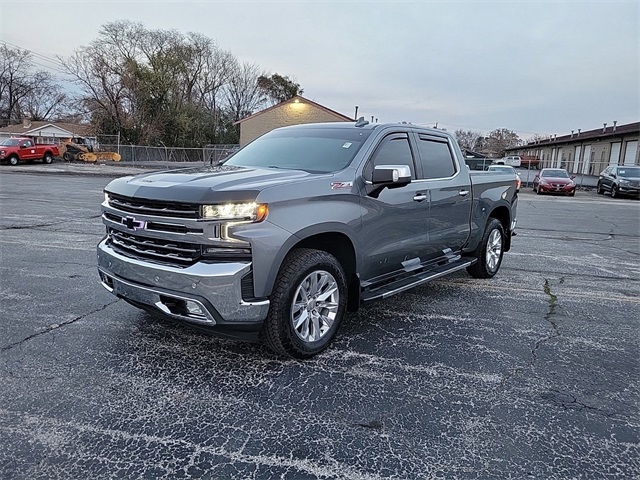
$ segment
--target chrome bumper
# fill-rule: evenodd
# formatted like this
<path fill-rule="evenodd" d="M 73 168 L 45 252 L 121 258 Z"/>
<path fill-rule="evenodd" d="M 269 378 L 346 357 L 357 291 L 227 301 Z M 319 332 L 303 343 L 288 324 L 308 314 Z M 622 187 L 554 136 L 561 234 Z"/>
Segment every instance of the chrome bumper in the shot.
<path fill-rule="evenodd" d="M 241 288 L 241 278 L 251 271 L 251 262 L 237 262 L 210 264 L 201 263 L 185 268 L 177 268 L 149 263 L 120 255 L 108 246 L 105 239 L 99 243 L 97 248 L 98 268 L 102 285 L 112 293 L 132 303 L 149 307 L 159 313 L 176 319 L 208 326 L 223 324 L 239 324 L 260 322 L 266 318 L 269 307 L 269 301 L 246 302 L 242 299 Z"/>

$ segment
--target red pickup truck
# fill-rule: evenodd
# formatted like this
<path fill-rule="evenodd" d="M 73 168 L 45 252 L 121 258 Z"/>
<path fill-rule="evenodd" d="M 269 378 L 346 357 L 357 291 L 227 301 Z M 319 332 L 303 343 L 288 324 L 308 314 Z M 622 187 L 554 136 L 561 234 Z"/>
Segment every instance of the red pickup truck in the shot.
<path fill-rule="evenodd" d="M 45 163 L 50 164 L 59 153 L 57 145 L 45 144 L 34 144 L 33 140 L 26 138 L 9 138 L 0 143 L 0 162 L 8 161 L 10 165 L 17 165 L 19 161 L 24 161 L 41 160 Z"/>

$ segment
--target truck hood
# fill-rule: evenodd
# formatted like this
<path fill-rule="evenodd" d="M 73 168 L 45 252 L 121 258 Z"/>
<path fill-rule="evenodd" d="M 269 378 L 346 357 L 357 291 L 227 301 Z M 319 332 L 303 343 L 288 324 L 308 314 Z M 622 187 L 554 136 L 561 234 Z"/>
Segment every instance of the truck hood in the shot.
<path fill-rule="evenodd" d="M 108 184 L 105 189 L 107 192 L 131 197 L 188 203 L 205 203 L 247 201 L 255 199 L 259 192 L 270 187 L 299 182 L 312 177 L 317 178 L 318 174 L 311 174 L 304 171 L 220 165 L 155 172 L 117 179 Z"/>

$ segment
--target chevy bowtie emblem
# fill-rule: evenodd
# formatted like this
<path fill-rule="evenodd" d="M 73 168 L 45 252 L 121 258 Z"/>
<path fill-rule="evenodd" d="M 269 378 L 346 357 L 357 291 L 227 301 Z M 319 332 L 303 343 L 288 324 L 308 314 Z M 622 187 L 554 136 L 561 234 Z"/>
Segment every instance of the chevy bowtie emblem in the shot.
<path fill-rule="evenodd" d="M 127 227 L 128 229 L 135 230 L 144 229 L 146 226 L 146 222 L 138 220 L 137 221 L 134 217 L 128 216 L 124 218 L 122 218 L 121 223 Z"/>

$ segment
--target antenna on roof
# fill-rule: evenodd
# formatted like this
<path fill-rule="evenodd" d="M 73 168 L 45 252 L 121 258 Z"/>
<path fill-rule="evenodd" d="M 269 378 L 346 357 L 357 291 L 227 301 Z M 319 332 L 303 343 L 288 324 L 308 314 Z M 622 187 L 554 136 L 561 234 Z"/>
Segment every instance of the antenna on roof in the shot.
<path fill-rule="evenodd" d="M 364 126 L 369 124 L 369 122 L 365 120 L 363 116 L 361 116 L 356 122 L 355 126 L 358 127 L 364 127 Z"/>

